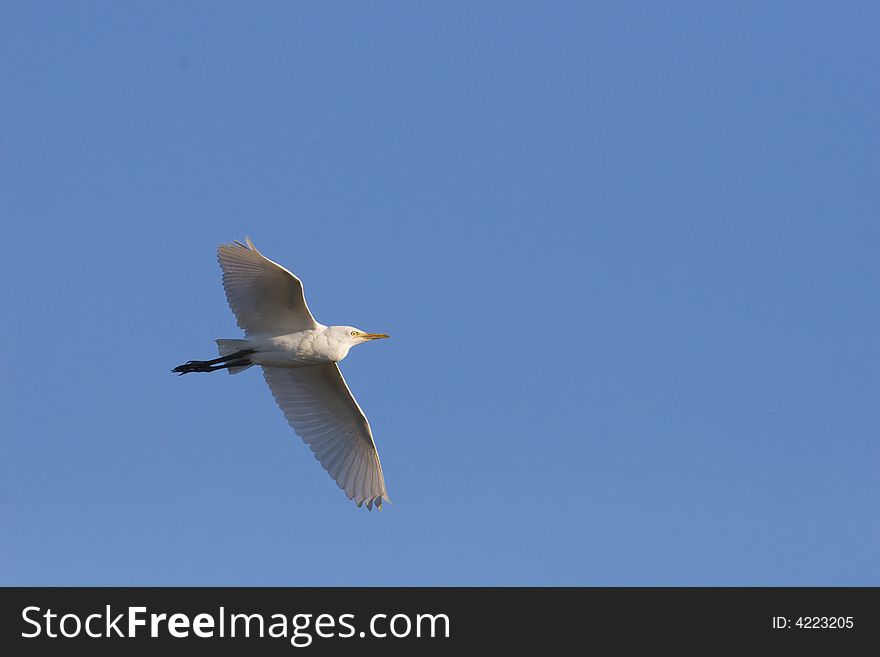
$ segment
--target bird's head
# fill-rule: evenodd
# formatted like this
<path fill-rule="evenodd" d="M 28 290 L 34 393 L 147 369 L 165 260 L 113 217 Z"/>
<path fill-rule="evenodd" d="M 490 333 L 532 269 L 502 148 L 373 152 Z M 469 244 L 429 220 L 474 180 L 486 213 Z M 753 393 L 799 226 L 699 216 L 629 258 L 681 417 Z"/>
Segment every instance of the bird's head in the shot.
<path fill-rule="evenodd" d="M 329 328 L 341 343 L 352 346 L 376 339 L 389 338 L 390 336 L 386 334 L 370 333 L 361 330 L 351 326 L 334 326 Z"/>

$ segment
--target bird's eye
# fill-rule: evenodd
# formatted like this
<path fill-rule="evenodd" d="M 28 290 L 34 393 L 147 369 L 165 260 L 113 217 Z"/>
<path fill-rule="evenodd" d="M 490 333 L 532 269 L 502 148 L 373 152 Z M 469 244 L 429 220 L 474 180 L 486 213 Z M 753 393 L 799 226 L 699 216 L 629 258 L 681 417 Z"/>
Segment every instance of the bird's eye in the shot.
<path fill-rule="evenodd" d="M 358 332 L 356 331 L 351 331 L 351 336 L 357 336 Z"/>

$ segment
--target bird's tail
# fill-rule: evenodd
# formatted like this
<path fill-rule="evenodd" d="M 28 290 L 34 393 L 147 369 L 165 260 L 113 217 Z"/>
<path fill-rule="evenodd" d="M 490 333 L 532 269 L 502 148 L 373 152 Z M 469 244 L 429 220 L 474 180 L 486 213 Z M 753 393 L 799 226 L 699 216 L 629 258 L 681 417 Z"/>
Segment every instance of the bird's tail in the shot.
<path fill-rule="evenodd" d="M 248 348 L 248 340 L 240 339 L 217 339 L 216 341 L 220 356 L 226 356 Z M 253 365 L 246 365 L 242 366 L 237 366 L 229 367 L 228 371 L 230 375 L 238 373 L 247 369 Z"/>

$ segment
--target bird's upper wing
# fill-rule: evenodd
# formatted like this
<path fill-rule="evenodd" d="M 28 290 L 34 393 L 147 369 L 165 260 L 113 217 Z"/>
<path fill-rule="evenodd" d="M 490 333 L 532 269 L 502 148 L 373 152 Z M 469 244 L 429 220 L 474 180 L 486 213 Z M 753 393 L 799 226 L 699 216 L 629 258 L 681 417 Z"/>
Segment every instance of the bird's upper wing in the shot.
<path fill-rule="evenodd" d="M 383 499 L 389 501 L 379 459 L 368 421 L 352 395 L 337 365 L 330 363 L 321 365 L 296 368 L 282 368 L 263 366 L 264 377 L 272 393 L 291 427 L 306 442 L 321 464 L 344 492 L 360 506 L 365 502 L 370 510 L 375 503 L 380 509 Z"/>
<path fill-rule="evenodd" d="M 283 267 L 262 255 L 248 238 L 247 246 L 237 243 L 218 246 L 218 259 L 223 272 L 223 284 L 229 304 L 237 319 L 238 326 L 248 333 L 282 330 L 292 332 L 317 328 L 317 324 L 306 303 L 301 280 Z"/>

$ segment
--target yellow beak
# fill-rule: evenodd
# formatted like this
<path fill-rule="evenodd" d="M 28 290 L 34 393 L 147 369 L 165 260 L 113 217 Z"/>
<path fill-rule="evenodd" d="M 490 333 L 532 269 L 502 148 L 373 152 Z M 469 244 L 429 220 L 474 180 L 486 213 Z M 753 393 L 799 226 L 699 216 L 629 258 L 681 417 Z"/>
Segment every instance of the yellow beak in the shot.
<path fill-rule="evenodd" d="M 391 337 L 389 335 L 385 334 L 366 333 L 360 336 L 366 340 L 382 339 Z"/>

